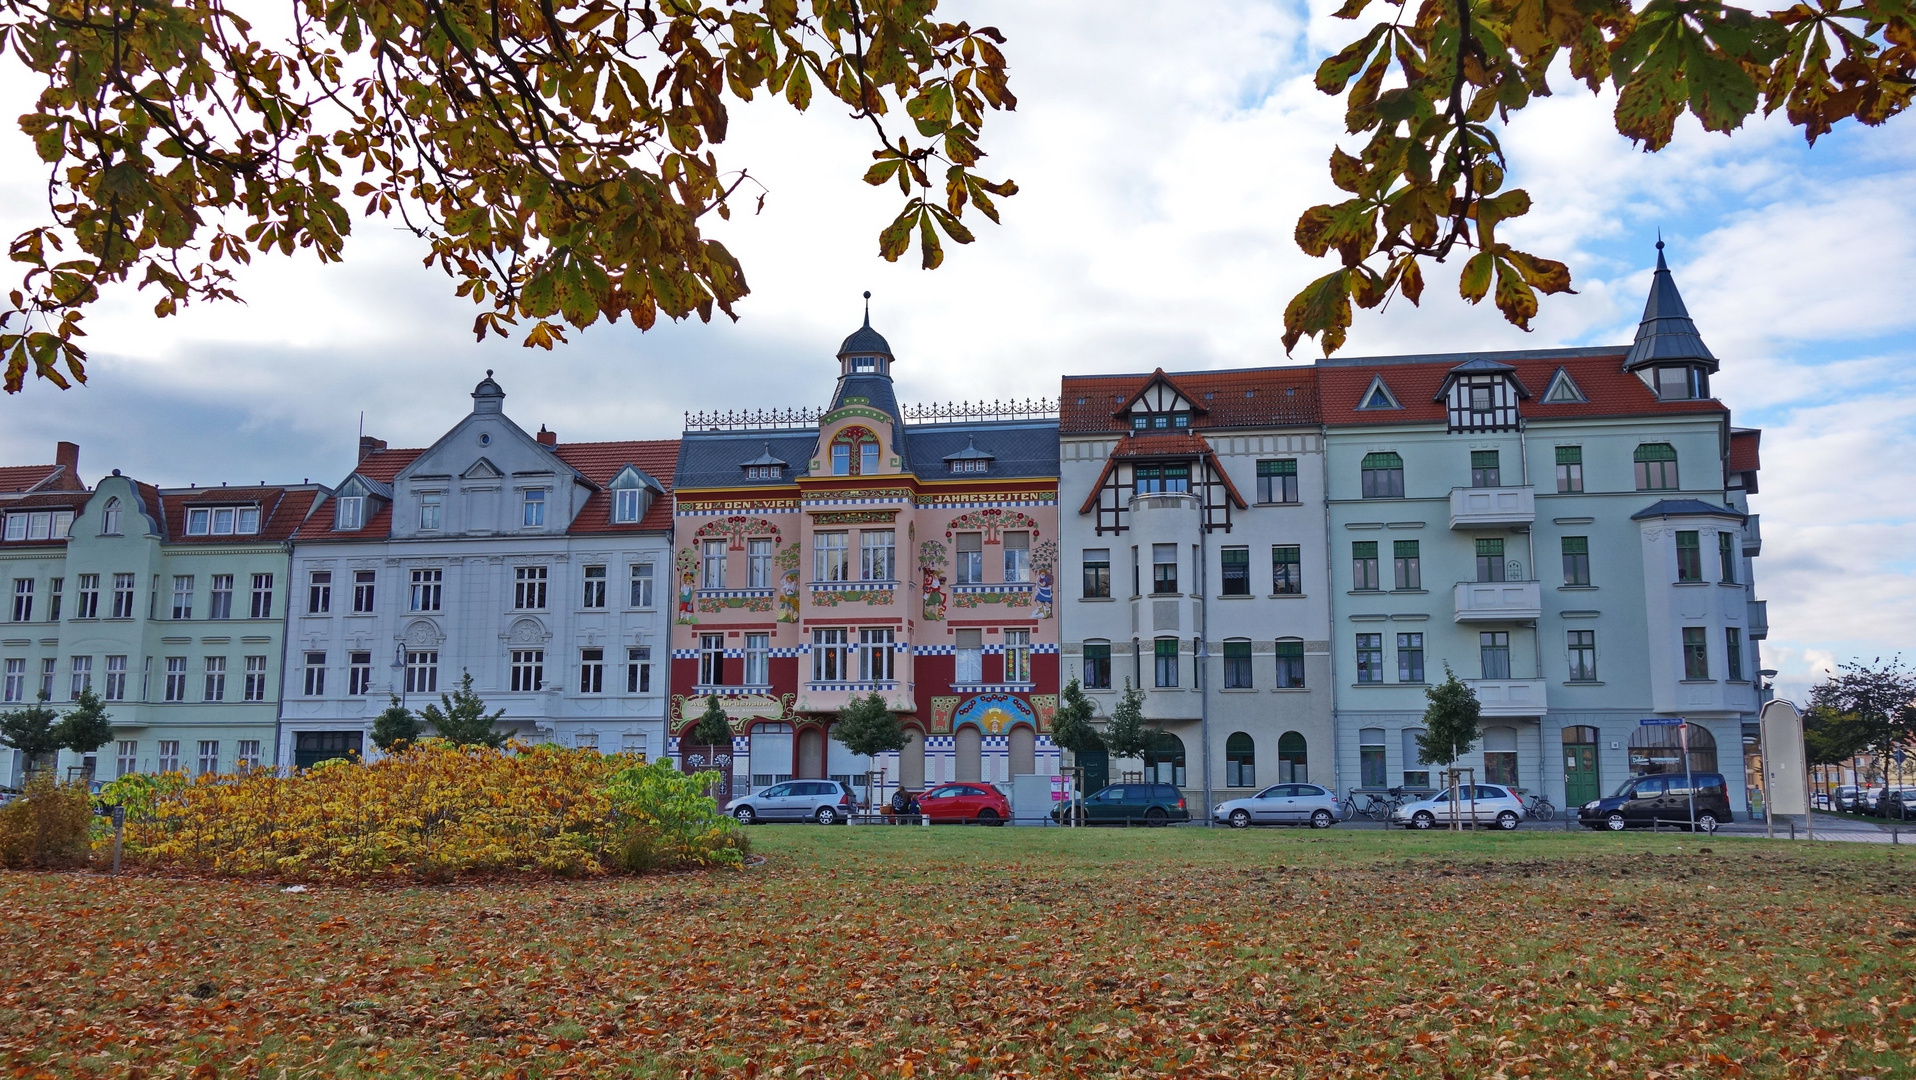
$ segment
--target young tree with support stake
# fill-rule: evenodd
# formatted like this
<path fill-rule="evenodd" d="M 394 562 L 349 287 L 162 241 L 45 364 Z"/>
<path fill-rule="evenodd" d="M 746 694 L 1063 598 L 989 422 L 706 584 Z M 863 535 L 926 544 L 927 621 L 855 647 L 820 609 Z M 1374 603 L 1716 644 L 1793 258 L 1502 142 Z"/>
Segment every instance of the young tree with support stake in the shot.
<path fill-rule="evenodd" d="M 831 737 L 846 747 L 852 754 L 869 758 L 882 753 L 900 751 L 905 744 L 906 735 L 896 716 L 876 691 L 864 697 L 854 696 L 839 712 L 831 730 Z M 868 802 L 873 801 L 868 783 L 867 790 Z"/>
<path fill-rule="evenodd" d="M 1051 724 L 1051 736 L 1054 744 L 1076 755 L 1106 748 L 1106 742 L 1091 722 L 1095 712 L 1095 705 L 1084 693 L 1078 679 L 1074 677 L 1066 685 Z M 1074 804 L 1082 813 L 1081 769 L 1073 782 Z"/>
<path fill-rule="evenodd" d="M 1425 730 L 1417 736 L 1420 763 L 1440 765 L 1448 771 L 1459 758 L 1469 753 L 1481 736 L 1481 707 L 1473 689 L 1459 680 L 1447 663 L 1445 681 L 1426 689 L 1428 704 L 1423 720 Z M 1454 773 L 1450 773 L 1450 805 L 1453 830 L 1457 821 L 1458 794 Z"/>
<path fill-rule="evenodd" d="M 1103 743 L 1114 756 L 1121 758 L 1142 758 L 1147 751 L 1156 746 L 1163 731 L 1146 723 L 1142 708 L 1144 695 L 1126 680 L 1124 692 L 1102 736 Z"/>

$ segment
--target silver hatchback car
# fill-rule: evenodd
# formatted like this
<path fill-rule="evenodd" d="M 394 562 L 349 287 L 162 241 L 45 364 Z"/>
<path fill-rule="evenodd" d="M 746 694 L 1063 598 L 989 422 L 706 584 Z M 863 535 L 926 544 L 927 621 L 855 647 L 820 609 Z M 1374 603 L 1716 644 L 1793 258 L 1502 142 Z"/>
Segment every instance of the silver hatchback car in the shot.
<path fill-rule="evenodd" d="M 1415 829 L 1429 829 L 1450 824 L 1453 813 L 1463 825 L 1491 825 L 1504 830 L 1516 830 L 1524 815 L 1523 801 L 1504 786 L 1489 784 L 1475 784 L 1474 799 L 1470 784 L 1459 784 L 1458 789 L 1458 803 L 1454 811 L 1448 800 L 1449 790 L 1441 790 L 1428 798 L 1409 803 L 1392 811 L 1389 819 L 1392 824 Z"/>
<path fill-rule="evenodd" d="M 835 780 L 792 780 L 770 786 L 754 793 L 731 800 L 724 809 L 740 823 L 748 825 L 763 821 L 814 821 L 821 825 L 845 824 L 857 806 L 857 800 L 851 789 Z"/>
<path fill-rule="evenodd" d="M 1339 806 L 1335 793 L 1318 785 L 1305 783 L 1276 784 L 1252 796 L 1219 803 L 1213 810 L 1213 820 L 1236 828 L 1247 828 L 1253 825 L 1308 825 L 1314 828 L 1328 828 L 1338 820 Z"/>

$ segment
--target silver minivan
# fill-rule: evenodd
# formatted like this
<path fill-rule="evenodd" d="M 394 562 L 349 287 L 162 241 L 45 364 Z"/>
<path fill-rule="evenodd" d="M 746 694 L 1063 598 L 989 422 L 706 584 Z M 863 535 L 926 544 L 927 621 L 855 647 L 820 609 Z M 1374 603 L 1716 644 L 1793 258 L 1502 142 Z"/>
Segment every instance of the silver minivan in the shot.
<path fill-rule="evenodd" d="M 757 792 L 731 800 L 724 809 L 740 823 L 748 825 L 763 821 L 814 821 L 822 825 L 845 824 L 858 804 L 849 787 L 832 780 L 792 780 L 769 786 Z"/>

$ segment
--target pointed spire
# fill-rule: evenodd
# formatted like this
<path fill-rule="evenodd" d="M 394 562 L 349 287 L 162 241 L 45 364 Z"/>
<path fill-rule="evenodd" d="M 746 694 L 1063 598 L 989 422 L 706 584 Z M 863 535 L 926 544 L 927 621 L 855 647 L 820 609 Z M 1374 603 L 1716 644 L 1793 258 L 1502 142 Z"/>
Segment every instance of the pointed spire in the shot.
<path fill-rule="evenodd" d="M 870 306 L 871 292 L 867 289 L 863 294 L 864 302 L 864 318 L 863 327 L 869 329 L 870 327 Z"/>
<path fill-rule="evenodd" d="M 1624 361 L 1624 370 L 1633 372 L 1651 364 L 1691 362 L 1702 363 L 1712 374 L 1718 370 L 1718 362 L 1702 339 L 1690 316 L 1677 288 L 1664 256 L 1665 244 L 1658 233 L 1656 267 L 1646 304 L 1634 343 Z"/>

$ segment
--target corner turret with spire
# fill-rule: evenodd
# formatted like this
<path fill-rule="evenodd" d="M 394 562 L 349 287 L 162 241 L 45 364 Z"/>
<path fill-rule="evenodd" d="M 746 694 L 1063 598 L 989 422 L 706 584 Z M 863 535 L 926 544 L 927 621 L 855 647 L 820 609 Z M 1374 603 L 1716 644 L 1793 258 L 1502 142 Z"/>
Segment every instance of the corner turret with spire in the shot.
<path fill-rule="evenodd" d="M 1664 258 L 1664 242 L 1658 237 L 1656 270 L 1636 338 L 1624 361 L 1624 370 L 1637 375 L 1663 400 L 1709 399 L 1708 377 L 1718 371 L 1718 361 L 1706 346 L 1688 313 Z"/>

